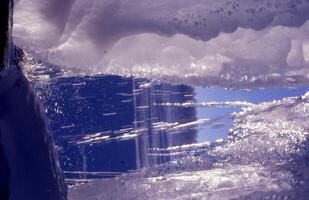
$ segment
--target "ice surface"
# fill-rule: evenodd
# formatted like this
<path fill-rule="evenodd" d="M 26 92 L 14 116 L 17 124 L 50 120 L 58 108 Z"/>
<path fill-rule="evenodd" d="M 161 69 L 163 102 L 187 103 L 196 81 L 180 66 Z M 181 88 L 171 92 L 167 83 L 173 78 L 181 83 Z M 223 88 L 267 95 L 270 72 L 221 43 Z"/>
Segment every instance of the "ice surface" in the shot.
<path fill-rule="evenodd" d="M 231 133 L 233 137 L 234 142 L 229 142 L 225 145 L 216 147 L 212 153 L 214 155 L 224 158 L 227 162 L 244 163 L 261 163 L 265 164 L 283 162 L 289 159 L 306 152 L 304 152 L 304 148 L 307 145 L 309 125 L 309 98 L 305 95 L 300 98 L 288 98 L 278 101 L 269 102 L 260 104 L 246 108 L 241 112 L 235 114 L 234 123 Z"/>
<path fill-rule="evenodd" d="M 183 103 L 163 103 L 162 106 L 199 107 L 210 107 L 241 106 L 243 110 L 234 114 L 234 125 L 227 140 L 219 140 L 212 144 L 207 142 L 162 148 L 149 148 L 149 154 L 156 156 L 168 156 L 172 161 L 168 163 L 108 180 L 101 180 L 82 185 L 77 185 L 71 188 L 69 198 L 74 200 L 85 199 L 211 199 L 229 199 L 233 198 L 240 199 L 304 199 L 308 196 L 309 172 L 308 164 L 309 92 L 300 97 L 291 97 L 279 100 L 257 104 L 253 104 L 246 101 L 200 102 L 191 101 Z M 34 71 L 32 78 L 36 84 L 54 82 L 53 78 L 45 78 L 51 68 L 35 63 L 30 56 L 23 61 L 25 65 Z M 213 123 L 206 118 L 186 123 L 165 123 L 160 121 L 152 124 L 154 131 L 180 129 L 201 124 Z M 78 144 L 94 144 L 112 140 L 102 132 L 92 132 L 95 134 L 88 134 L 77 141 L 72 141 Z M 139 129 L 135 131 L 125 128 L 117 131 L 124 133 L 123 137 L 115 138 L 122 141 L 126 136 L 135 137 L 144 130 Z M 63 81 L 59 84 L 71 84 L 79 88 L 85 84 L 81 78 L 78 82 L 69 82 L 63 77 Z M 111 111 L 101 113 L 107 116 L 113 116 L 116 112 Z M 63 128 L 69 128 L 75 125 L 68 122 Z M 143 84 L 141 88 L 147 88 L 150 84 Z M 121 95 L 131 95 L 126 92 Z M 47 91 L 45 98 L 50 95 Z M 78 94 L 76 98 L 82 98 Z M 148 107 L 145 105 L 137 107 Z M 86 180 L 75 180 L 82 182 Z M 257 96 L 262 95 L 258 92 Z M 110 88 L 114 86 L 109 84 Z"/>
<path fill-rule="evenodd" d="M 197 101 L 183 101 L 185 103 L 169 101 L 161 106 L 174 107 L 244 107 L 241 111 L 233 115 L 234 125 L 227 140 L 219 140 L 213 143 L 208 142 L 182 145 L 177 146 L 152 148 L 150 145 L 145 151 L 152 156 L 164 156 L 170 158 L 170 162 L 129 174 L 123 175 L 116 178 L 95 181 L 83 179 L 77 181 L 67 180 L 75 183 L 88 181 L 88 184 L 76 185 L 70 189 L 69 199 L 77 200 L 82 199 L 183 199 L 268 199 L 304 199 L 308 196 L 309 172 L 308 164 L 309 96 L 309 91 L 302 96 L 285 98 L 281 100 L 253 104 L 246 101 L 238 101 L 234 99 L 219 101 L 205 101 L 205 97 Z M 182 123 L 158 121 L 152 124 L 153 135 L 162 130 L 181 130 L 199 125 L 215 123 L 212 118 L 205 117 Z M 94 134 L 87 134 L 71 142 L 77 145 L 99 145 L 102 142 L 114 140 L 103 132 L 88 132 Z M 24 62 L 34 69 L 36 78 L 33 79 L 36 84 L 52 82 L 56 80 L 52 78 L 46 80 L 43 76 L 47 67 L 34 64 L 29 57 Z M 116 130 L 124 137 L 115 137 L 116 141 L 125 140 L 125 136 L 135 137 L 144 131 L 143 129 L 123 128 Z M 84 80 L 79 78 L 77 82 L 70 82 L 63 77 L 61 84 L 67 84 L 76 87 L 84 87 Z M 110 110 L 101 113 L 105 116 L 113 116 L 119 111 Z M 135 108 L 145 108 L 151 104 L 138 104 Z M 66 129 L 75 126 L 67 122 L 62 128 Z M 143 83 L 141 88 L 147 88 L 150 84 Z M 128 92 L 120 95 L 131 96 Z M 87 97 L 86 93 L 85 96 L 75 96 L 78 98 Z M 113 83 L 108 85 L 113 88 Z M 260 92 L 255 95 L 261 96 Z"/>
<path fill-rule="evenodd" d="M 158 1 L 142 0 L 70 0 L 66 1 L 30 0 L 18 0 L 16 4 L 14 20 L 14 40 L 17 45 L 27 50 L 43 61 L 63 67 L 76 68 L 84 73 L 101 73 L 139 76 L 199 85 L 217 85 L 233 87 L 243 87 L 309 85 L 309 0 L 221 0 L 217 1 L 207 0 L 162 0 Z M 258 104 L 251 104 L 247 102 L 209 102 L 197 104 L 172 104 L 168 106 L 244 106 L 242 111 L 234 114 L 234 125 L 227 140 L 220 140 L 212 144 L 207 143 L 187 145 L 164 149 L 150 149 L 152 154 L 169 154 L 172 160 L 168 163 L 115 178 L 72 187 L 69 198 L 74 200 L 85 199 L 248 199 L 303 199 L 308 196 L 309 174 L 308 162 L 309 94 L 307 93 L 301 97 L 290 98 Z M 178 129 L 208 123 L 208 119 L 181 124 L 173 123 L 160 123 L 154 124 L 158 130 L 169 129 Z M 111 139 L 100 133 L 87 135 L 76 143 L 84 144 L 93 143 Z M 138 136 L 135 132 L 131 134 L 129 129 L 119 140 Z M 108 116 L 115 113 L 103 113 Z"/>
<path fill-rule="evenodd" d="M 70 198 L 75 200 L 84 199 L 90 200 L 95 199 L 306 199 L 308 192 L 309 176 L 308 159 L 309 97 L 308 92 L 301 97 L 292 97 L 270 102 L 253 105 L 245 108 L 240 112 L 234 114 L 234 125 L 230 132 L 230 137 L 225 141 L 221 141 L 213 145 L 207 144 L 193 144 L 191 149 L 189 144 L 182 147 L 165 149 L 172 154 L 183 151 L 182 156 L 177 156 L 169 163 L 115 178 L 72 187 L 70 191 Z"/>
<path fill-rule="evenodd" d="M 95 199 L 99 200 L 108 199 L 134 199 L 138 200 L 153 199 L 155 200 L 164 199 L 170 200 L 175 199 L 179 200 L 188 199 L 205 199 L 209 200 L 224 199 L 234 199 L 242 197 L 246 197 L 255 192 L 274 191 L 287 190 L 292 187 L 287 183 L 292 176 L 290 173 L 282 171 L 278 172 L 274 170 L 263 167 L 245 166 L 233 166 L 233 167 L 213 169 L 205 171 L 188 172 L 180 173 L 175 173 L 157 177 L 145 178 L 144 179 L 132 177 L 118 178 L 114 180 L 110 180 L 103 182 L 99 182 L 94 185 L 83 185 L 79 187 L 71 189 L 71 195 L 69 199 L 79 200 L 86 199 L 90 200 Z"/>
<path fill-rule="evenodd" d="M 141 76 L 164 79 L 183 81 L 193 84 L 240 85 L 260 86 L 279 85 L 303 85 L 308 84 L 309 54 L 309 25 L 307 21 L 309 14 L 309 0 L 264 0 L 260 1 L 250 0 L 221 0 L 217 1 L 207 0 L 162 0 L 158 1 L 144 0 L 70 0 L 64 2 L 60 0 L 18 0 L 16 4 L 14 20 L 14 39 L 16 44 L 35 53 L 40 58 L 51 63 L 63 66 L 75 67 L 91 73 L 115 73 L 125 75 L 131 74 Z"/>

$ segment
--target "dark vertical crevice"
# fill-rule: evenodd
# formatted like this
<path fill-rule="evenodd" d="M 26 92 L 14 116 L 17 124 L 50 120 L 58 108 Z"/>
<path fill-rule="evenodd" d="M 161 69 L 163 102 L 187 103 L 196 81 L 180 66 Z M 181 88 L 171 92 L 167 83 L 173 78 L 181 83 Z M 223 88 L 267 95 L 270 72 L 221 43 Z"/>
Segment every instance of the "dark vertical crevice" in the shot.
<path fill-rule="evenodd" d="M 1 84 L 7 87 L 0 94 L 0 127 L 1 131 L 0 136 L 0 200 L 8 200 L 9 198 L 17 200 L 66 200 L 66 184 L 65 186 L 63 175 L 58 165 L 58 161 L 56 153 L 54 149 L 52 138 L 48 135 L 45 118 L 41 111 L 40 105 L 33 92 L 30 84 L 26 78 L 19 69 L 18 64 L 18 54 L 15 55 L 15 61 L 13 59 L 10 48 L 12 40 L 11 39 L 13 4 L 13 0 L 1 0 L 0 7 L 0 72 L 13 61 L 14 63 L 4 75 Z"/>
<path fill-rule="evenodd" d="M 4 66 L 5 49 L 6 49 L 8 39 L 9 23 L 9 16 L 10 0 L 3 0 L 1 1 L 0 12 L 0 61 L 1 59 L 0 66 L 0 71 L 3 70 Z"/>
<path fill-rule="evenodd" d="M 5 157 L 3 148 L 1 142 L 1 128 L 0 131 L 0 199 L 3 200 L 8 200 L 9 198 L 9 186 L 10 174 L 10 170 L 6 157 Z"/>
<path fill-rule="evenodd" d="M 1 1 L 0 10 L 0 70 L 1 72 L 4 68 L 5 64 L 4 58 L 5 60 L 5 56 L 8 39 L 9 29 L 10 6 L 11 2 L 10 0 L 3 0 Z M 6 158 L 4 152 L 1 140 L 1 128 L 0 131 L 0 199 L 7 200 L 9 199 L 9 187 L 10 173 L 10 169 Z"/>

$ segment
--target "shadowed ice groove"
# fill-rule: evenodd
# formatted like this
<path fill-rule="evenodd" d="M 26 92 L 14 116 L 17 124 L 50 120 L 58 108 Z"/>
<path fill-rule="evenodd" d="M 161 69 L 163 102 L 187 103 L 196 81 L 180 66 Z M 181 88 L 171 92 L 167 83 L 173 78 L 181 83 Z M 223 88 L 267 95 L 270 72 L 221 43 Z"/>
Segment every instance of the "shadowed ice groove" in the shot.
<path fill-rule="evenodd" d="M 53 141 L 47 131 L 45 117 L 41 111 L 41 107 L 32 90 L 29 82 L 22 72 L 19 62 L 19 55 L 12 42 L 13 0 L 6 0 L 1 2 L 0 30 L 0 155 L 0 166 L 1 170 L 0 181 L 0 199 L 27 199 L 38 200 L 42 199 L 51 200 L 62 200 L 67 199 L 67 187 L 64 183 L 64 179 L 60 170 L 57 157 L 53 145 Z"/>

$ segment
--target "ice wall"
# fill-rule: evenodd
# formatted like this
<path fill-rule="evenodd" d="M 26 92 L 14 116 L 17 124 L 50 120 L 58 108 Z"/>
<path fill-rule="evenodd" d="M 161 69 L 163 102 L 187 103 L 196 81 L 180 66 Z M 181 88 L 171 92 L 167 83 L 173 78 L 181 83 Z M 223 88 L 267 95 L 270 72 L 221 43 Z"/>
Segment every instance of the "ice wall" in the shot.
<path fill-rule="evenodd" d="M 28 81 L 23 74 L 18 62 L 20 61 L 19 52 L 12 44 L 12 34 L 13 0 L 2 0 L 0 10 L 0 92 L 0 151 L 1 178 L 0 199 L 13 199 L 18 200 L 23 199 L 42 200 L 40 199 L 53 200 L 65 200 L 67 187 L 64 183 L 62 173 L 59 168 L 58 161 L 51 137 L 48 134 L 44 116 L 41 111 L 40 105 L 34 94 Z"/>
<path fill-rule="evenodd" d="M 75 200 L 82 199 L 164 199 L 246 199 L 306 199 L 308 193 L 309 177 L 308 159 L 309 101 L 309 92 L 300 97 L 291 97 L 280 100 L 253 105 L 246 108 L 234 115 L 234 122 L 229 140 L 212 145 L 201 145 L 193 144 L 191 150 L 189 146 L 170 149 L 171 155 L 182 151 L 188 150 L 182 157 L 177 157 L 167 164 L 158 166 L 152 169 L 147 169 L 143 172 L 134 173 L 107 180 L 96 181 L 88 184 L 72 187 L 69 193 L 69 199 Z"/>
<path fill-rule="evenodd" d="M 157 1 L 141 0 L 69 0 L 64 2 L 59 0 L 50 1 L 46 0 L 20 0 L 16 2 L 14 30 L 15 43 L 23 48 L 30 50 L 42 59 L 53 64 L 81 69 L 88 72 L 105 73 L 130 74 L 149 77 L 154 77 L 185 80 L 190 83 L 247 85 L 288 84 L 292 83 L 307 84 L 309 79 L 309 22 L 306 22 L 309 17 L 309 0 L 220 0 L 216 1 L 208 0 L 163 0 Z"/>

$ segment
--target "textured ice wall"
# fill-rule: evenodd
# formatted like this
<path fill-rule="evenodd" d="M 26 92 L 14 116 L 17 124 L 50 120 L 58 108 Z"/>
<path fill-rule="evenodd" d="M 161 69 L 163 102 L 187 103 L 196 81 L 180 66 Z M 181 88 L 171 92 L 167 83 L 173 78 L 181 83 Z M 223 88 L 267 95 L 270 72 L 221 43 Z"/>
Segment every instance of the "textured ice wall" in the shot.
<path fill-rule="evenodd" d="M 137 173 L 116 178 L 73 187 L 70 191 L 69 199 L 90 199 L 185 199 L 306 199 L 308 195 L 309 175 L 308 159 L 309 103 L 309 93 L 307 92 L 304 96 L 296 98 L 287 98 L 282 100 L 258 104 L 246 108 L 234 116 L 234 123 L 230 139 L 215 146 L 202 146 L 200 150 L 193 144 L 195 151 L 188 151 L 183 157 L 175 159 L 169 163 L 152 169 L 146 169 L 144 173 Z"/>
<path fill-rule="evenodd" d="M 217 147 L 212 151 L 212 155 L 220 157 L 224 162 L 242 164 L 262 163 L 266 165 L 290 162 L 296 158 L 302 160 L 308 159 L 308 149 L 309 119 L 309 92 L 301 97 L 291 97 L 280 100 L 258 104 L 250 107 L 244 108 L 243 111 L 235 114 L 233 127 L 230 131 L 233 139 L 225 144 Z"/>
<path fill-rule="evenodd" d="M 17 45 L 34 52 L 46 61 L 59 65 L 79 68 L 85 71 L 100 73 L 132 74 L 141 76 L 174 77 L 186 79 L 190 82 L 202 82 L 216 84 L 250 84 L 255 85 L 261 82 L 287 84 L 291 82 L 308 83 L 309 75 L 309 22 L 305 23 L 309 16 L 309 0 L 220 0 L 216 1 L 210 0 L 161 0 L 157 1 L 145 0 L 52 0 L 18 0 L 16 4 L 14 20 L 14 38 Z"/>

